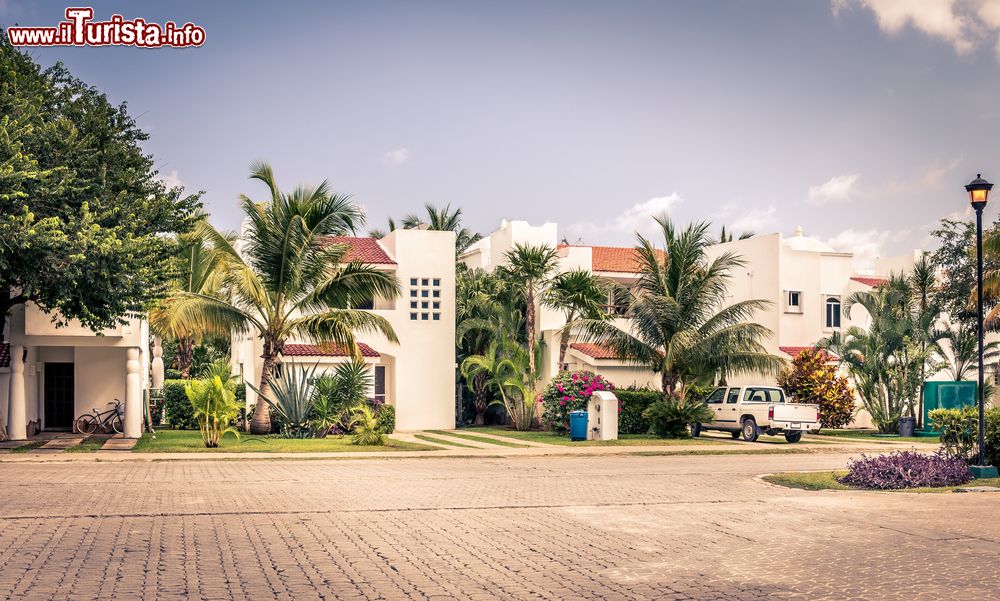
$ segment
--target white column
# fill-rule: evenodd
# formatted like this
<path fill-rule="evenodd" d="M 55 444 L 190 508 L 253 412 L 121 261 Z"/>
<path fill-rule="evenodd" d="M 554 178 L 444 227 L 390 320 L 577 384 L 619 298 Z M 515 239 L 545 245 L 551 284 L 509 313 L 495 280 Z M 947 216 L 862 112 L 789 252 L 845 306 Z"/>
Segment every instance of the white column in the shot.
<path fill-rule="evenodd" d="M 164 384 L 164 363 L 162 357 L 163 352 L 160 337 L 156 336 L 153 341 L 153 347 L 152 354 L 153 356 L 151 368 L 151 387 L 154 389 L 162 389 Z"/>
<path fill-rule="evenodd" d="M 9 402 L 7 415 L 8 421 L 8 439 L 13 440 L 27 440 L 26 427 L 27 423 L 26 410 L 26 397 L 24 373 L 24 347 L 11 345 L 10 350 L 10 364 L 11 368 Z"/>
<path fill-rule="evenodd" d="M 142 385 L 140 371 L 140 352 L 138 347 L 130 347 L 125 350 L 127 355 L 126 366 L 126 390 L 124 424 L 124 437 L 129 438 L 139 438 L 142 433 Z"/>
<path fill-rule="evenodd" d="M 24 420 L 26 424 L 33 421 L 41 425 L 43 409 L 39 403 L 39 393 L 42 387 L 39 381 L 38 358 L 37 347 L 26 346 L 27 353 L 25 361 L 25 396 L 26 419 Z"/>

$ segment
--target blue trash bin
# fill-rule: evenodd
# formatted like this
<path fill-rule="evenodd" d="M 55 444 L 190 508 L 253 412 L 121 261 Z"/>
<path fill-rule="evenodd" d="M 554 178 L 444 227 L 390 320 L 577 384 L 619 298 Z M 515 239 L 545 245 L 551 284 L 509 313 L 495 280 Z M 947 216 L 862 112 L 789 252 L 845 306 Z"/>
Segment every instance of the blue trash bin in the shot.
<path fill-rule="evenodd" d="M 569 412 L 570 424 L 570 435 L 571 441 L 582 441 L 587 439 L 588 413 L 582 410 Z"/>

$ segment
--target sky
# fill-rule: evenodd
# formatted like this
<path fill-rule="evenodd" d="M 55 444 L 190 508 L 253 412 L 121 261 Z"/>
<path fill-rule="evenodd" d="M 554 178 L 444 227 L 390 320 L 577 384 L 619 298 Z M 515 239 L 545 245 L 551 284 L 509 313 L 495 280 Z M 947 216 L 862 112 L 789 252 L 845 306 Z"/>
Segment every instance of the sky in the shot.
<path fill-rule="evenodd" d="M 859 270 L 875 258 L 934 246 L 929 233 L 942 217 L 969 218 L 963 186 L 978 173 L 1000 181 L 1000 0 L 519 1 L 408 2 L 88 2 L 99 21 L 119 12 L 126 18 L 196 23 L 207 31 L 204 46 L 184 49 L 92 48 L 33 48 L 27 52 L 44 66 L 62 60 L 74 74 L 127 104 L 151 138 L 146 145 L 165 181 L 201 191 L 216 226 L 233 229 L 240 223 L 239 194 L 264 199 L 262 185 L 247 180 L 249 163 L 259 158 L 272 163 L 282 188 L 325 180 L 366 208 L 369 227 L 385 228 L 386 217 L 421 211 L 424 202 L 462 207 L 467 226 L 485 233 L 496 229 L 503 218 L 556 223 L 569 242 L 631 245 L 637 231 L 652 234 L 650 214 L 666 212 L 678 223 L 705 220 L 732 230 L 790 234 L 797 227 L 839 249 L 856 253 Z M 64 2 L 0 0 L 0 25 L 54 25 L 63 18 Z M 988 221 L 998 214 L 997 201 L 987 208 Z"/>

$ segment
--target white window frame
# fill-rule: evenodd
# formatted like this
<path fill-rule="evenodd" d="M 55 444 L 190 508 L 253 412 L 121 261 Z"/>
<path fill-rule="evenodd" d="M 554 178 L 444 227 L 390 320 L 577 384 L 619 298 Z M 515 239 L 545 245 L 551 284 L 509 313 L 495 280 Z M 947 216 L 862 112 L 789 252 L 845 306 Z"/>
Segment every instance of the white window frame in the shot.
<path fill-rule="evenodd" d="M 823 294 L 823 308 L 822 313 L 823 329 L 828 331 L 839 330 L 842 328 L 843 318 L 843 303 L 840 295 L 832 294 Z M 837 321 L 836 325 L 831 324 L 829 318 L 829 308 L 831 304 L 831 300 L 835 300 L 837 305 Z"/>
<path fill-rule="evenodd" d="M 802 304 L 802 291 L 798 290 L 785 290 L 785 313 L 799 314 L 803 313 Z M 797 295 L 797 304 L 791 304 L 791 297 L 793 294 Z"/>

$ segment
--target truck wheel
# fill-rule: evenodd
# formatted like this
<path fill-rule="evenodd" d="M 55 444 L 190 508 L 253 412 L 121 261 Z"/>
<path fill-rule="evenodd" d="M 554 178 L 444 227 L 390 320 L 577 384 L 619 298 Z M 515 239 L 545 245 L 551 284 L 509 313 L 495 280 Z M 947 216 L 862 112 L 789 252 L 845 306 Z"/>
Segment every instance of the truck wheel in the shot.
<path fill-rule="evenodd" d="M 690 425 L 691 437 L 695 438 L 699 437 L 701 432 L 701 423 L 693 423 Z"/>
<path fill-rule="evenodd" d="M 785 438 L 788 443 L 796 443 L 800 441 L 802 437 L 802 432 L 795 431 L 797 432 L 785 432 Z"/>
<path fill-rule="evenodd" d="M 759 432 L 754 418 L 748 417 L 742 422 L 742 437 L 745 442 L 755 442 L 759 436 Z"/>
<path fill-rule="evenodd" d="M 732 439 L 736 440 L 740 438 L 742 433 L 740 432 L 742 431 L 734 431 L 730 432 Z"/>

